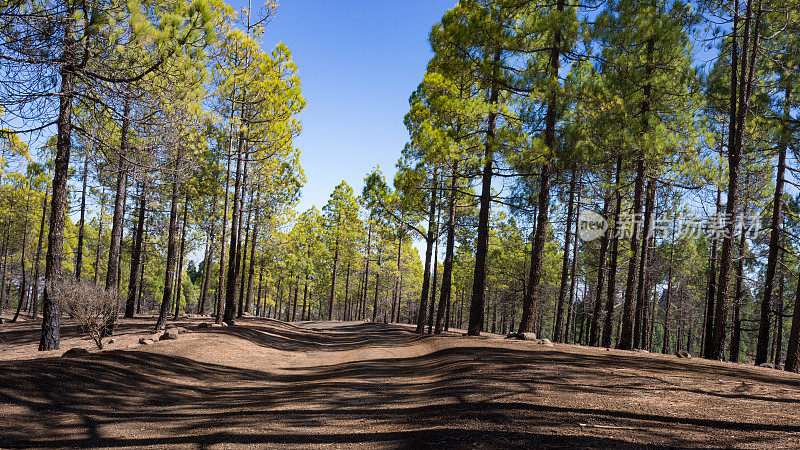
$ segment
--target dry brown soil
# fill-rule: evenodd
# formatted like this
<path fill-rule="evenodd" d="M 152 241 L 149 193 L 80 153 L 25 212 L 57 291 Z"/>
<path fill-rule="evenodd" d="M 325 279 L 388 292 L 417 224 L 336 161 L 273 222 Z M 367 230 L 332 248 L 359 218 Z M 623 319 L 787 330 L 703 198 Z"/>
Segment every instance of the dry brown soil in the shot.
<path fill-rule="evenodd" d="M 709 447 L 800 447 L 800 376 L 769 369 L 660 355 L 562 345 L 548 346 L 529 341 L 506 340 L 496 334 L 473 339 L 457 333 L 434 337 L 417 337 L 408 326 L 350 322 L 288 324 L 272 320 L 246 318 L 234 327 L 200 329 L 195 326 L 206 319 L 184 318 L 176 322 L 192 331 L 174 340 L 139 347 L 137 339 L 149 333 L 153 317 L 122 320 L 112 345 L 78 358 L 59 357 L 71 347 L 93 348 L 67 321 L 60 351 L 37 352 L 39 322 L 0 325 L 0 447 L 262 447 L 294 447 L 443 448 L 704 446 Z"/>

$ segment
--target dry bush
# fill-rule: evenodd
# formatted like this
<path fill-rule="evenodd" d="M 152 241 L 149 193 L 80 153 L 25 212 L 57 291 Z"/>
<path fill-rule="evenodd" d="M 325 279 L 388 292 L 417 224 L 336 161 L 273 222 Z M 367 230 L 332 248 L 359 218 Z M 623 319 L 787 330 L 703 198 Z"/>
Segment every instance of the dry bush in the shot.
<path fill-rule="evenodd" d="M 76 321 L 83 331 L 91 337 L 99 348 L 103 348 L 102 338 L 106 335 L 107 328 L 113 323 L 116 305 L 116 292 L 108 291 L 102 287 L 86 281 L 65 280 L 58 284 L 58 290 L 61 296 L 63 309 Z"/>

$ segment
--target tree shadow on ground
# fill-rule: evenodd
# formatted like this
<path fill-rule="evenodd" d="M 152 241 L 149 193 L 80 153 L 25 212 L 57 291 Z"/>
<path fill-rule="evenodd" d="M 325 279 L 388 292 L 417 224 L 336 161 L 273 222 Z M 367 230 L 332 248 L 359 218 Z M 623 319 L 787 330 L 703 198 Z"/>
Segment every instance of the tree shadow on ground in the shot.
<path fill-rule="evenodd" d="M 667 377 L 679 371 L 703 378 L 730 376 L 791 388 L 796 395 L 797 381 L 778 380 L 733 368 L 616 355 L 586 355 L 562 351 L 485 347 L 455 347 L 415 357 L 376 359 L 285 370 L 275 372 L 231 367 L 141 351 L 107 351 L 75 359 L 49 358 L 29 361 L 0 363 L 0 447 L 115 447 L 128 446 L 201 447 L 213 445 L 343 445 L 367 447 L 451 448 L 476 447 L 640 447 L 646 444 L 679 446 L 722 445 L 773 445 L 800 437 L 796 416 L 777 422 L 753 414 L 741 415 L 747 421 L 722 418 L 712 410 L 693 412 L 690 416 L 628 409 L 631 399 L 655 393 L 713 399 L 735 406 L 767 409 L 797 402 L 796 396 L 778 399 L 749 394 L 723 395 L 715 390 L 677 385 Z M 324 334 L 285 326 L 247 326 L 210 329 L 204 332 L 240 337 L 262 345 L 299 351 L 352 349 L 367 346 L 408 345 L 421 338 L 399 327 L 370 324 L 346 325 Z M 602 399 L 594 404 L 583 404 L 580 397 Z M 611 429 L 591 428 L 594 424 L 611 424 Z M 645 369 L 649 376 L 630 374 Z"/>
<path fill-rule="evenodd" d="M 278 326 L 270 325 L 254 325 L 198 329 L 197 331 L 203 333 L 229 335 L 243 339 L 260 346 L 286 351 L 306 352 L 311 351 L 337 351 L 352 350 L 366 347 L 385 348 L 394 348 L 402 346 L 410 346 L 430 337 L 413 334 L 405 327 L 372 323 L 360 323 L 344 325 L 333 330 L 324 331 L 285 324 Z"/>

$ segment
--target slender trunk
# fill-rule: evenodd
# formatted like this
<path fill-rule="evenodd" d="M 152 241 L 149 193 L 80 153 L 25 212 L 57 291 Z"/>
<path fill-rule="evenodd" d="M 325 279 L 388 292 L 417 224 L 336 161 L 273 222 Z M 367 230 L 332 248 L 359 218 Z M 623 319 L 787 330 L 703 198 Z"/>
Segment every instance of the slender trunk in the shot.
<path fill-rule="evenodd" d="M 439 232 L 438 228 L 439 218 L 437 212 L 437 220 L 435 236 L 433 268 L 433 276 L 430 288 L 430 301 L 427 322 L 428 320 L 428 334 L 432 334 L 433 332 L 434 312 L 437 289 L 438 271 L 438 254 Z"/>
<path fill-rule="evenodd" d="M 551 168 L 549 160 L 546 156 L 541 166 L 539 191 L 537 206 L 538 213 L 530 265 L 527 287 L 523 301 L 522 315 L 519 326 L 520 333 L 532 330 L 541 298 L 540 287 L 542 266 L 550 201 L 549 192 L 550 188 Z M 545 120 L 544 143 L 551 154 L 555 154 L 555 130 L 557 110 L 557 94 L 556 89 L 552 89 L 548 96 Z M 559 24 L 554 34 L 554 40 L 549 59 L 549 76 L 556 79 L 560 66 L 561 44 L 561 28 Z M 556 7 L 559 14 L 564 10 L 566 0 L 557 0 Z"/>
<path fill-rule="evenodd" d="M 146 211 L 146 196 L 145 185 L 142 181 L 139 185 L 139 212 L 137 222 L 133 249 L 131 257 L 130 273 L 128 294 L 126 302 L 125 318 L 133 318 L 135 309 L 135 301 L 137 296 L 137 292 L 140 288 L 138 284 L 139 272 L 141 269 L 141 263 L 142 247 L 144 235 L 144 226 Z"/>
<path fill-rule="evenodd" d="M 649 291 L 647 283 L 648 260 L 650 255 L 650 247 L 653 231 L 653 221 L 655 194 L 655 181 L 650 178 L 646 191 L 644 225 L 643 231 L 641 256 L 639 260 L 635 310 L 635 315 L 633 343 L 634 348 L 641 349 L 646 343 L 647 318 Z"/>
<path fill-rule="evenodd" d="M 262 304 L 262 285 L 264 269 L 265 263 L 264 265 L 263 258 L 259 270 L 258 287 L 257 300 L 256 298 L 257 306 L 257 316 L 262 317 L 266 317 L 267 306 L 265 300 Z"/>
<path fill-rule="evenodd" d="M 94 278 L 93 282 L 96 286 L 99 278 L 100 258 L 103 235 L 103 221 L 105 202 L 105 191 L 104 188 L 101 192 L 100 209 L 98 220 L 98 234 L 95 259 L 96 259 L 94 269 Z"/>
<path fill-rule="evenodd" d="M 55 350 L 59 348 L 60 338 L 61 301 L 58 284 L 62 282 L 63 263 L 64 228 L 68 195 L 69 161 L 71 149 L 72 109 L 75 84 L 75 64 L 78 54 L 78 46 L 74 37 L 75 19 L 72 18 L 77 8 L 73 3 L 68 3 L 65 15 L 67 19 L 63 36 L 64 50 L 61 60 L 66 62 L 60 69 L 61 86 L 59 98 L 59 112 L 57 122 L 57 139 L 53 181 L 49 232 L 48 239 L 48 249 L 45 261 L 45 284 L 44 289 L 42 331 L 38 349 L 42 351 L 47 350 Z"/>
<path fill-rule="evenodd" d="M 3 257 L 2 266 L 2 272 L 0 275 L 0 309 L 4 309 L 7 307 L 8 291 L 6 288 L 6 279 L 8 268 L 8 262 L 10 231 L 10 225 L 5 232 L 2 250 Z"/>
<path fill-rule="evenodd" d="M 602 310 L 602 296 L 604 283 L 604 279 L 607 266 L 607 256 L 609 239 L 606 232 L 601 237 L 601 244 L 600 249 L 595 301 L 593 307 L 593 312 L 591 320 L 589 346 L 600 346 L 600 318 Z M 604 199 L 602 213 L 603 217 L 607 217 L 610 201 L 610 192 Z"/>
<path fill-rule="evenodd" d="M 40 271 L 42 250 L 43 246 L 45 224 L 47 216 L 47 210 L 49 190 L 49 185 L 45 191 L 42 202 L 42 208 L 40 225 L 37 243 L 37 248 L 35 258 L 34 277 L 31 298 L 32 303 L 31 308 L 31 315 L 32 319 L 36 319 L 39 299 Z"/>
<path fill-rule="evenodd" d="M 216 294 L 215 319 L 215 323 L 221 323 L 223 314 L 222 311 L 223 291 L 225 291 L 225 268 L 226 238 L 227 226 L 226 228 L 229 198 L 229 192 L 230 170 L 231 157 L 230 151 L 227 158 L 226 171 L 224 204 L 222 222 L 222 235 L 220 243 L 220 258 L 217 290 Z"/>
<path fill-rule="evenodd" d="M 484 149 L 480 199 L 472 292 L 468 330 L 468 335 L 479 336 L 483 322 L 486 276 L 486 263 L 489 241 L 489 224 L 491 200 L 491 186 L 493 174 L 494 143 L 497 112 L 493 110 L 488 114 L 486 137 Z M 499 88 L 496 81 L 492 80 L 489 95 L 489 103 L 495 106 L 499 97 Z M 500 60 L 501 53 L 498 48 L 494 53 L 493 60 L 493 77 L 497 77 L 496 68 Z M 421 333 L 421 329 L 419 326 L 417 331 Z"/>
<path fill-rule="evenodd" d="M 204 261 L 203 280 L 201 290 L 200 299 L 198 307 L 198 315 L 205 315 L 205 303 L 211 281 L 210 277 L 211 271 L 211 259 L 215 242 L 215 222 L 217 211 L 218 202 L 217 201 L 217 193 L 215 188 L 215 190 L 212 201 L 211 227 L 207 238 L 206 251 L 204 257 Z"/>
<path fill-rule="evenodd" d="M 665 296 L 665 308 L 663 330 L 663 336 L 662 353 L 668 353 L 669 333 L 669 324 L 673 275 L 674 264 L 675 236 L 675 221 L 673 220 L 671 231 L 669 264 L 668 267 L 668 281 Z"/>
<path fill-rule="evenodd" d="M 112 290 L 116 292 L 118 288 L 118 277 L 121 258 L 121 246 L 123 226 L 124 210 L 124 203 L 127 190 L 127 183 L 128 167 L 126 159 L 128 156 L 128 140 L 129 126 L 130 102 L 126 97 L 124 104 L 121 132 L 121 139 L 114 206 L 112 217 L 112 226 L 108 260 L 107 267 L 105 285 L 106 290 Z M 118 301 L 119 296 L 117 292 L 115 295 Z"/>
<path fill-rule="evenodd" d="M 188 222 L 188 207 L 189 201 L 188 188 L 186 197 L 185 195 L 183 216 L 181 230 L 181 237 L 179 255 L 179 260 L 177 269 L 176 292 L 174 315 L 173 319 L 177 321 L 179 314 L 182 286 L 182 276 L 186 243 L 186 233 Z"/>
<path fill-rule="evenodd" d="M 247 266 L 247 253 L 250 243 L 250 231 L 252 215 L 252 193 L 251 191 L 247 215 L 246 224 L 244 227 L 244 243 L 237 251 L 237 258 L 239 267 L 238 272 L 241 274 L 239 282 L 238 299 L 237 318 L 241 318 L 245 311 L 245 301 L 246 282 L 245 269 Z M 241 239 L 241 230 L 244 212 L 240 218 L 240 241 Z M 245 201 L 243 197 L 242 204 L 242 212 L 245 206 Z M 252 260 L 249 264 L 252 265 Z"/>
<path fill-rule="evenodd" d="M 789 141 L 789 130 L 788 119 L 790 119 L 791 106 L 790 101 L 792 83 L 786 82 L 783 118 L 783 127 L 779 149 L 776 182 L 773 200 L 773 210 L 770 225 L 769 251 L 764 283 L 764 294 L 761 305 L 759 327 L 755 363 L 760 364 L 766 362 L 766 350 L 769 334 L 771 314 L 772 293 L 777 265 L 777 256 L 779 247 L 780 225 L 783 203 L 784 176 L 786 164 L 786 153 Z"/>
<path fill-rule="evenodd" d="M 254 222 L 252 223 L 251 238 L 250 255 L 249 259 L 250 261 L 248 273 L 247 288 L 245 294 L 245 310 L 249 312 L 250 308 L 252 289 L 252 285 L 254 277 L 255 267 L 256 248 L 257 246 L 258 230 L 260 211 L 260 196 L 261 192 L 259 189 L 257 193 L 255 206 L 250 206 L 255 208 Z"/>
<path fill-rule="evenodd" d="M 205 315 L 205 301 L 207 294 L 209 281 L 210 265 L 209 261 L 213 248 L 213 243 L 209 237 L 207 237 L 205 247 L 203 263 L 203 276 L 201 284 L 201 292 L 198 300 L 197 311 L 198 315 Z M 214 217 L 214 213 L 212 213 L 212 217 Z"/>
<path fill-rule="evenodd" d="M 380 283 L 381 267 L 381 254 L 379 250 L 378 252 L 377 267 L 377 271 L 375 275 L 375 291 L 374 295 L 373 304 L 372 323 L 376 321 L 378 306 L 378 300 Z"/>
<path fill-rule="evenodd" d="M 745 74 L 748 67 L 746 54 L 749 47 L 752 0 L 747 0 L 745 24 L 742 47 L 742 69 L 739 74 L 738 89 L 733 89 L 732 96 L 739 92 L 738 109 L 735 103 L 731 101 L 731 111 L 737 113 L 731 117 L 731 133 L 734 142 L 729 141 L 729 153 L 728 157 L 729 171 L 728 196 L 726 210 L 726 215 L 733 217 L 737 212 L 739 201 L 739 180 L 741 168 L 743 127 L 749 104 L 748 86 L 752 83 L 755 51 L 757 47 L 757 37 L 754 41 L 752 60 L 749 66 L 749 72 L 746 79 Z M 733 242 L 734 220 L 729 220 L 726 224 L 726 232 L 723 240 L 720 264 L 718 288 L 715 303 L 715 310 L 713 328 L 713 340 L 711 344 L 711 352 L 705 355 L 706 358 L 721 360 L 724 356 L 724 345 L 727 328 L 727 303 L 729 271 L 733 252 Z M 736 64 L 732 62 L 732 75 L 736 74 Z"/>
<path fill-rule="evenodd" d="M 328 308 L 328 321 L 332 320 L 332 316 L 334 305 L 336 282 L 337 269 L 339 256 L 339 241 L 338 230 L 335 240 L 335 247 L 333 263 L 332 272 L 332 278 L 331 285 Z"/>
<path fill-rule="evenodd" d="M 296 280 L 295 287 L 293 302 L 291 312 L 292 310 L 291 321 L 295 321 L 296 317 L 297 302 L 298 298 L 299 290 L 299 275 Z M 301 319 L 302 321 L 302 316 Z"/>
<path fill-rule="evenodd" d="M 452 275 L 455 237 L 455 210 L 456 190 L 458 161 L 454 161 L 451 176 L 450 194 L 448 208 L 447 232 L 445 258 L 443 268 L 442 282 L 434 334 L 440 334 L 442 330 L 442 320 L 446 312 L 449 312 L 449 306 L 452 290 Z M 398 249 L 398 274 L 400 267 L 400 254 Z M 446 321 L 443 328 L 447 329 L 447 323 Z"/>
<path fill-rule="evenodd" d="M 240 200 L 242 184 L 242 174 L 243 154 L 242 149 L 244 142 L 244 137 L 243 132 L 240 132 L 238 145 L 236 171 L 234 185 L 233 207 L 231 223 L 231 232 L 229 250 L 224 313 L 223 321 L 230 325 L 235 324 L 236 308 L 236 295 L 238 276 L 238 236 L 240 208 Z"/>
<path fill-rule="evenodd" d="M 613 319 L 615 303 L 616 289 L 616 277 L 618 265 L 618 257 L 619 237 L 614 233 L 611 238 L 612 239 L 611 260 L 609 268 L 608 286 L 605 310 L 605 320 L 602 338 L 602 346 L 607 348 L 611 347 L 613 332 Z M 622 157 L 619 157 L 617 161 L 615 184 L 616 195 L 613 226 L 617 227 L 620 220 L 622 201 L 620 180 L 622 168 Z"/>
<path fill-rule="evenodd" d="M 702 355 L 711 354 L 711 345 L 713 339 L 714 304 L 716 299 L 717 275 L 718 248 L 719 240 L 716 234 L 713 238 L 709 267 L 709 271 L 707 295 L 702 340 Z M 716 201 L 716 217 L 719 217 L 721 210 L 721 189 L 718 187 Z"/>
<path fill-rule="evenodd" d="M 175 277 L 176 255 L 176 243 L 178 231 L 178 215 L 179 191 L 178 186 L 180 151 L 178 151 L 178 160 L 172 182 L 171 199 L 169 222 L 166 265 L 163 294 L 158 319 L 156 326 L 156 330 L 163 329 L 166 323 L 167 319 L 168 310 L 173 293 L 173 285 Z"/>
<path fill-rule="evenodd" d="M 575 190 L 577 178 L 576 170 L 574 167 L 571 172 L 569 188 L 569 197 L 567 211 L 567 219 L 565 231 L 565 237 L 562 261 L 562 267 L 557 304 L 557 309 L 553 334 L 553 342 L 561 342 L 563 339 L 563 321 L 565 302 L 567 294 L 567 287 L 570 263 L 570 246 Z"/>
<path fill-rule="evenodd" d="M 793 311 L 792 323 L 789 337 L 784 370 L 791 372 L 797 372 L 800 368 L 800 277 L 798 277 L 796 296 Z"/>
<path fill-rule="evenodd" d="M 30 190 L 26 193 L 25 216 L 23 226 L 23 233 L 21 247 L 20 265 L 21 267 L 21 276 L 19 290 L 20 294 L 16 311 L 14 316 L 11 321 L 12 323 L 17 321 L 19 315 L 22 308 L 23 303 L 25 303 L 27 286 L 26 271 L 26 253 L 28 229 L 28 221 L 30 201 Z"/>
<path fill-rule="evenodd" d="M 309 274 L 308 267 L 306 267 L 305 272 L 304 288 L 302 306 L 301 317 L 301 321 L 304 320 L 306 313 L 308 293 L 308 286 Z M 310 316 L 310 311 L 309 314 Z"/>
<path fill-rule="evenodd" d="M 434 167 L 431 185 L 432 187 L 430 202 L 428 226 L 426 240 L 426 250 L 422 289 L 416 328 L 415 332 L 418 334 L 423 334 L 426 319 L 427 307 L 430 285 L 430 273 L 432 252 L 434 236 L 435 217 L 437 198 L 437 169 L 439 168 Z"/>
<path fill-rule="evenodd" d="M 139 287 L 137 295 L 137 307 L 136 312 L 137 314 L 141 312 L 141 301 L 143 293 L 144 287 L 144 277 L 146 266 L 146 252 L 144 249 L 144 237 L 143 240 L 143 246 L 142 255 L 141 266 L 138 284 Z"/>
<path fill-rule="evenodd" d="M 368 229 L 368 237 L 366 245 L 365 262 L 364 276 L 362 284 L 363 288 L 358 298 L 358 303 L 356 306 L 356 320 L 360 320 L 363 319 L 363 305 L 365 301 L 367 293 L 367 288 L 369 272 L 369 268 L 371 247 L 372 215 L 370 214 Z"/>
<path fill-rule="evenodd" d="M 743 291 L 744 265 L 744 256 L 746 240 L 746 234 L 743 229 L 740 239 L 738 260 L 736 275 L 736 280 L 734 298 L 734 308 L 733 327 L 731 341 L 729 361 L 738 362 L 740 350 L 741 332 L 741 307 Z M 783 294 L 783 290 L 781 287 L 781 294 L 780 299 L 782 302 Z"/>
<path fill-rule="evenodd" d="M 75 270 L 75 279 L 79 281 L 82 275 L 84 238 L 85 234 L 85 220 L 86 198 L 87 187 L 88 165 L 88 156 L 89 150 L 85 148 L 82 182 L 81 200 L 80 209 L 80 223 L 78 237 Z"/>
<path fill-rule="evenodd" d="M 348 259 L 346 269 L 345 291 L 344 296 L 344 308 L 340 317 L 341 317 L 345 320 L 349 320 L 349 313 L 348 309 L 350 304 L 350 294 L 349 290 L 351 270 L 352 254 Z"/>
<path fill-rule="evenodd" d="M 575 245 L 573 247 L 573 254 L 571 260 L 569 292 L 567 306 L 567 318 L 566 331 L 564 339 L 564 342 L 569 343 L 570 339 L 569 334 L 570 324 L 569 319 L 573 316 L 569 313 L 573 310 L 576 293 L 578 245 L 577 238 L 578 224 L 576 220 L 575 222 L 574 234 L 576 237 Z M 579 185 L 578 190 L 579 188 L 577 203 L 579 208 L 581 204 L 581 188 Z M 587 297 L 584 294 L 584 299 Z M 585 284 L 585 290 L 586 288 L 586 282 Z"/>

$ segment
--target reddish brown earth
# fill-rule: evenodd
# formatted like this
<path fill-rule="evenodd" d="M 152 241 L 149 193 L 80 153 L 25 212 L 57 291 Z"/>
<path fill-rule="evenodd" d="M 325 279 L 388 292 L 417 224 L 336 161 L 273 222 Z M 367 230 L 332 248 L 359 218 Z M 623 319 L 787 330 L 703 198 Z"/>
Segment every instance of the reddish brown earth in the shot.
<path fill-rule="evenodd" d="M 769 369 L 675 357 L 565 345 L 548 346 L 528 341 L 505 340 L 497 335 L 472 339 L 454 333 L 439 337 L 418 337 L 406 326 L 350 322 L 289 324 L 271 320 L 246 319 L 235 327 L 198 329 L 199 319 L 182 319 L 177 323 L 192 330 L 176 339 L 142 347 L 136 343 L 154 324 L 154 318 L 123 319 L 113 345 L 79 358 L 60 358 L 71 347 L 93 347 L 67 322 L 61 351 L 37 353 L 38 323 L 0 324 L 0 447 L 292 447 L 433 447 L 438 448 L 707 446 L 712 447 L 800 447 L 800 376 Z"/>

